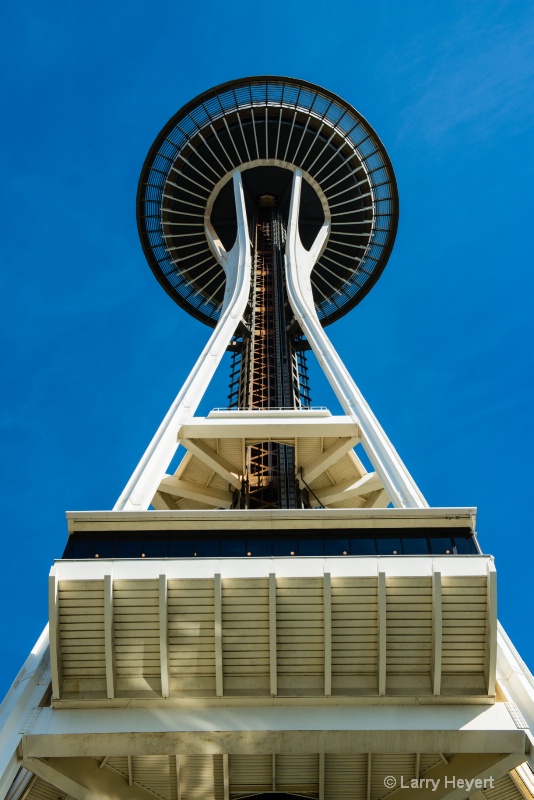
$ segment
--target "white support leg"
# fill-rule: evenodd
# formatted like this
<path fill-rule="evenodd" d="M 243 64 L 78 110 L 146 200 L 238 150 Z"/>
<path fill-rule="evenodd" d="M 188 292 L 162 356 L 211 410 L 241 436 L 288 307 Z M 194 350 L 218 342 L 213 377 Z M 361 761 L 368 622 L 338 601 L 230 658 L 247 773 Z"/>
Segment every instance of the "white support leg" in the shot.
<path fill-rule="evenodd" d="M 298 168 L 294 175 L 286 245 L 286 275 L 288 296 L 292 309 L 344 411 L 360 426 L 362 444 L 395 507 L 420 508 L 429 506 L 365 400 L 322 328 L 315 309 L 310 278 L 312 270 L 319 256 L 329 231 L 329 223 L 325 222 L 310 251 L 305 250 L 300 239 L 298 225 L 302 180 L 302 173 Z"/>
<path fill-rule="evenodd" d="M 161 480 L 178 447 L 177 437 L 179 428 L 196 410 L 244 313 L 249 295 L 251 275 L 251 252 L 241 174 L 237 169 L 233 174 L 233 180 L 237 219 L 237 234 L 236 241 L 230 252 L 226 252 L 220 242 L 214 240 L 210 228 L 206 225 L 206 234 L 211 241 L 212 248 L 225 271 L 226 283 L 222 313 L 217 325 L 194 367 L 174 401 L 116 504 L 113 510 L 147 510 Z"/>

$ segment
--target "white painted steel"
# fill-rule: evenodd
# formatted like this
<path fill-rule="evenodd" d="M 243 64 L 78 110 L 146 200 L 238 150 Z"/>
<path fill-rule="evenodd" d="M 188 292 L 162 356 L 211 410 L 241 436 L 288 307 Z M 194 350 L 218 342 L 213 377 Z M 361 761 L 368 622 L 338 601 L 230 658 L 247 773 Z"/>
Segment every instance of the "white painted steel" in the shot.
<path fill-rule="evenodd" d="M 226 284 L 223 308 L 219 322 L 187 379 L 163 420 L 150 444 L 115 505 L 114 510 L 142 510 L 148 508 L 163 476 L 178 447 L 177 434 L 180 427 L 193 415 L 201 400 L 244 313 L 249 296 L 251 273 L 251 252 L 243 188 L 240 171 L 233 172 L 234 193 L 237 217 L 237 234 L 236 241 L 230 252 L 226 252 L 219 241 L 214 239 L 207 228 L 206 233 L 225 272 Z"/>
<path fill-rule="evenodd" d="M 344 411 L 361 428 L 361 441 L 394 506 L 422 508 L 428 505 L 426 501 L 368 405 L 324 331 L 316 313 L 311 284 L 311 273 L 329 232 L 329 222 L 324 223 L 310 251 L 305 250 L 300 239 L 298 226 L 302 180 L 302 172 L 296 168 L 294 175 L 286 244 L 286 275 L 288 296 L 292 309 Z"/>
<path fill-rule="evenodd" d="M 39 705 L 48 690 L 51 678 L 50 671 L 49 634 L 47 625 L 0 706 L 0 800 L 5 798 L 20 767 L 17 751 L 24 731 L 39 714 Z"/>
<path fill-rule="evenodd" d="M 522 753 L 527 743 L 524 731 L 518 729 L 504 704 L 485 706 L 469 705 L 413 706 L 366 706 L 354 707 L 307 705 L 298 708 L 257 705 L 253 702 L 241 707 L 183 707 L 178 715 L 173 708 L 136 708 L 135 713 L 135 731 L 132 731 L 132 716 L 128 708 L 65 709 L 58 713 L 53 708 L 44 708 L 30 734 L 24 736 L 23 758 L 79 755 L 82 742 L 85 756 L 102 757 L 103 751 L 111 756 L 123 755 L 125 743 L 131 756 L 147 754 L 147 744 L 152 752 L 164 754 L 211 752 L 261 752 L 264 747 L 274 744 L 277 752 L 284 752 L 280 746 L 284 741 L 295 752 L 317 752 L 321 743 L 350 752 L 353 746 L 360 752 L 386 753 L 443 752 L 475 752 Z"/>

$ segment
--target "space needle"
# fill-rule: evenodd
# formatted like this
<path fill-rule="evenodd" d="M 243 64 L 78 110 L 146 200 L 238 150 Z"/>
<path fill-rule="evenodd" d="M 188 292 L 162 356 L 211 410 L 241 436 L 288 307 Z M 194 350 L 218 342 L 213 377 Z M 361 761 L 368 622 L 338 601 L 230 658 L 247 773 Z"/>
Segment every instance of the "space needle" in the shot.
<path fill-rule="evenodd" d="M 374 129 L 349 103 L 317 85 L 289 78 L 262 76 L 229 81 L 196 97 L 173 116 L 157 136 L 142 167 L 137 197 L 137 220 L 142 247 L 156 279 L 177 304 L 211 329 L 203 349 L 112 510 L 67 512 L 68 542 L 49 574 L 49 622 L 0 709 L 0 800 L 97 799 L 229 800 L 301 797 L 317 800 L 438 800 L 518 800 L 534 796 L 534 691 L 532 678 L 497 620 L 496 568 L 477 540 L 476 508 L 430 507 L 324 331 L 327 326 L 353 310 L 378 281 L 392 251 L 400 212 L 392 164 Z M 340 404 L 336 413 L 315 401 L 306 359 L 316 358 Z M 196 412 L 226 353 L 229 393 L 206 417 Z"/>

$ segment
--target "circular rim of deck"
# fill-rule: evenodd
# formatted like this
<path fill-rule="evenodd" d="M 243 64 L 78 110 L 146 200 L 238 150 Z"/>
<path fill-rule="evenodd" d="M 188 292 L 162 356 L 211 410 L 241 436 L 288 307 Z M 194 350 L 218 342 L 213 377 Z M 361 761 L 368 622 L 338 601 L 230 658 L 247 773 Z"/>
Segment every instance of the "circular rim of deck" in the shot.
<path fill-rule="evenodd" d="M 214 186 L 224 184 L 233 170 L 254 162 L 300 169 L 317 184 L 328 201 L 331 227 L 327 242 L 311 276 L 317 312 L 323 327 L 338 319 L 363 299 L 379 278 L 389 258 L 396 235 L 399 208 L 397 186 L 391 162 L 377 134 L 360 113 L 335 94 L 307 81 L 277 76 L 255 76 L 225 82 L 193 98 L 174 115 L 158 134 L 143 165 L 137 192 L 137 223 L 142 246 L 150 267 L 166 292 L 191 315 L 213 327 L 218 321 L 224 289 L 224 273 L 209 246 L 203 227 L 206 204 L 213 199 Z M 282 127 L 289 138 L 283 159 L 279 145 Z M 274 151 L 269 143 L 269 133 L 279 122 Z M 302 133 L 298 143 L 291 141 L 294 129 Z M 246 134 L 255 133 L 248 148 Z M 251 119 L 241 116 L 245 110 Z"/>

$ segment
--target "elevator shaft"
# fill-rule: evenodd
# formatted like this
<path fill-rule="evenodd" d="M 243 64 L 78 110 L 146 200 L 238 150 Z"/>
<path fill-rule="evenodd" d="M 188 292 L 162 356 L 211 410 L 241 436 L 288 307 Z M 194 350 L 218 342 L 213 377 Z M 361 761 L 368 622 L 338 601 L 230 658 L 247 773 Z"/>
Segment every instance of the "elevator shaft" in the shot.
<path fill-rule="evenodd" d="M 250 335 L 243 337 L 234 350 L 230 383 L 230 406 L 248 410 L 297 409 L 310 404 L 305 357 L 298 345 L 298 338 L 289 333 L 291 318 L 286 314 L 289 308 L 285 291 L 284 258 L 285 228 L 280 214 L 275 204 L 260 197 L 255 210 L 252 239 L 253 247 L 251 293 L 246 322 Z M 247 446 L 247 473 L 239 506 L 246 508 L 292 508 L 303 507 L 295 472 L 294 447 L 274 442 L 259 442 Z"/>

